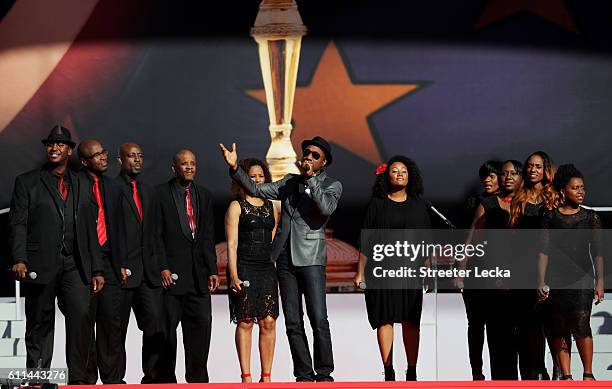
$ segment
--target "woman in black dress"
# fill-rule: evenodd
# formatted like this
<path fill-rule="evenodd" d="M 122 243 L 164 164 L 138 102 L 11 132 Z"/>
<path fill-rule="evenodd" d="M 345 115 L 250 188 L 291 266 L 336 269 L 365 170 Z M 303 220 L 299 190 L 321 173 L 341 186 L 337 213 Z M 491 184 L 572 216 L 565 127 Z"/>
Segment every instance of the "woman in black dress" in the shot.
<path fill-rule="evenodd" d="M 468 321 L 468 345 L 470 362 L 474 380 L 485 380 L 482 370 L 482 357 L 485 325 L 489 352 L 492 380 L 518 380 L 516 351 L 514 341 L 514 327 L 507 308 L 511 301 L 510 293 L 506 290 L 486 287 L 480 283 L 471 278 L 466 280 L 458 279 L 457 284 L 462 290 Z M 522 185 L 522 163 L 515 160 L 508 160 L 501 165 L 500 178 L 501 193 L 484 198 L 476 210 L 467 242 L 483 241 L 488 239 L 482 236 L 485 229 L 497 235 L 491 239 L 500 243 L 496 245 L 497 251 L 490 250 L 486 259 L 471 259 L 459 263 L 459 269 L 472 269 L 476 266 L 482 268 L 493 267 L 483 262 L 491 263 L 491 261 L 502 262 L 505 257 L 501 246 L 499 230 L 507 229 L 510 217 L 510 205 L 513 198 Z"/>
<path fill-rule="evenodd" d="M 523 186 L 512 199 L 510 210 L 510 228 L 519 229 L 540 230 L 543 212 L 553 208 L 558 196 L 552 185 L 554 174 L 554 166 L 551 158 L 544 151 L 536 151 L 526 159 L 523 172 Z M 545 338 L 541 310 L 534 312 L 534 307 L 537 301 L 537 291 L 530 289 L 515 289 L 513 292 L 516 311 L 517 331 L 517 342 L 521 380 L 550 380 L 545 364 Z M 534 266 L 524 269 L 520 269 L 528 279 L 535 279 L 537 272 L 536 260 L 530 261 L 531 257 L 537 259 L 540 249 L 534 243 L 533 247 L 522 247 L 521 256 L 525 264 L 535 262 Z M 536 238 L 536 232 L 532 230 L 533 237 Z M 531 239 L 535 243 L 538 239 Z"/>
<path fill-rule="evenodd" d="M 270 201 L 248 195 L 236 184 L 232 181 L 232 192 L 234 200 L 230 204 L 225 217 L 225 225 L 228 248 L 228 261 L 227 272 L 230 320 L 236 324 L 235 340 L 241 371 L 242 382 L 251 382 L 250 365 L 252 330 L 255 323 L 259 324 L 259 346 L 261 366 L 261 382 L 270 382 L 276 335 L 276 320 L 279 314 L 278 301 L 278 287 L 275 267 L 270 258 L 271 246 L 277 223 L 277 213 Z M 245 159 L 239 164 L 257 184 L 271 181 L 271 176 L 266 164 L 262 161 L 255 159 Z"/>
<path fill-rule="evenodd" d="M 560 196 L 560 203 L 558 207 L 545 214 L 542 221 L 543 235 L 543 248 L 539 258 L 539 297 L 543 300 L 548 298 L 550 306 L 550 330 L 553 338 L 552 351 L 559 363 L 563 379 L 571 380 L 569 343 L 571 334 L 574 338 L 582 361 L 584 371 L 583 380 L 595 380 L 592 371 L 593 342 L 590 324 L 591 309 L 594 298 L 598 304 L 604 297 L 603 259 L 601 247 L 601 221 L 596 212 L 579 207 L 584 202 L 585 190 L 583 175 L 572 165 L 563 165 L 558 168 L 552 184 Z M 550 293 L 544 289 L 545 279 L 550 287 Z"/>
<path fill-rule="evenodd" d="M 366 211 L 363 229 L 427 229 L 431 227 L 428 207 L 420 197 L 423 193 L 423 184 L 419 170 L 415 162 L 404 156 L 394 156 L 378 170 L 371 199 Z M 376 330 L 379 349 L 385 372 L 385 381 L 395 381 L 395 375 L 393 367 L 393 323 L 401 323 L 404 347 L 407 359 L 408 368 L 406 372 L 406 380 L 417 380 L 416 367 L 418 356 L 422 302 L 422 289 L 413 288 L 393 289 L 368 289 L 364 292 L 369 323 Z M 354 282 L 357 288 L 365 280 L 366 268 L 366 258 L 362 255 Z"/>

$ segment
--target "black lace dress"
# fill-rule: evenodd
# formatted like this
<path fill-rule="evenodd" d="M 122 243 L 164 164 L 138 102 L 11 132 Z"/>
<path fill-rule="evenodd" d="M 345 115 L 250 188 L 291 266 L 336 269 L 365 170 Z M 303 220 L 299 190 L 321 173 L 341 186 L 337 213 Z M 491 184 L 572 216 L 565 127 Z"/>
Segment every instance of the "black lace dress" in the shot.
<path fill-rule="evenodd" d="M 570 215 L 562 214 L 556 209 L 544 215 L 542 222 L 543 234 L 543 246 L 542 251 L 549 256 L 546 274 L 546 281 L 551 289 L 549 298 L 550 306 L 550 328 L 554 337 L 564 337 L 570 334 L 577 338 L 591 337 L 590 317 L 594 296 L 594 284 L 595 280 L 593 259 L 601 254 L 601 222 L 599 216 L 593 211 L 581 208 L 576 214 Z"/>
<path fill-rule="evenodd" d="M 278 300 L 278 285 L 275 267 L 270 257 L 272 240 L 272 233 L 275 224 L 273 204 L 267 199 L 262 206 L 254 206 L 242 198 L 239 202 L 241 209 L 238 231 L 237 264 L 238 278 L 243 281 L 249 281 L 249 287 L 243 288 L 241 292 L 228 291 L 230 314 L 230 320 L 235 323 L 243 321 L 251 321 L 256 322 L 270 316 L 276 319 L 279 315 Z M 227 274 L 228 284 L 232 283 L 228 265 Z"/>

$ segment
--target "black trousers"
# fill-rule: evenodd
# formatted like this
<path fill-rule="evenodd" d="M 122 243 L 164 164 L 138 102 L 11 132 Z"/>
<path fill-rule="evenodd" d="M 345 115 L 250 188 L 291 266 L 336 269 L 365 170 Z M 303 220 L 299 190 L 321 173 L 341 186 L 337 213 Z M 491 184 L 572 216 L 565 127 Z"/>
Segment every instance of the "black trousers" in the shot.
<path fill-rule="evenodd" d="M 294 376 L 299 380 L 329 380 L 334 369 L 332 346 L 326 303 L 326 275 L 324 266 L 316 266 L 294 267 L 289 256 L 284 250 L 277 260 L 277 270 L 282 306 L 285 319 L 285 325 L 294 367 Z M 314 365 L 310 352 L 304 326 L 302 296 L 305 298 L 307 314 L 313 331 L 314 345 Z"/>
<path fill-rule="evenodd" d="M 65 317 L 66 337 L 66 361 L 69 371 L 68 384 L 96 384 L 89 381 L 88 365 L 95 362 L 89 360 L 93 346 L 94 316 L 92 300 L 91 286 L 84 282 L 77 268 L 73 257 L 61 255 L 62 264 L 58 268 L 56 276 L 47 284 L 24 283 L 26 323 L 26 333 L 25 337 L 27 353 L 26 364 L 27 368 L 50 368 L 53 354 L 55 318 L 55 298 L 58 297 L 58 306 Z"/>
<path fill-rule="evenodd" d="M 117 353 L 121 348 L 121 329 L 120 314 L 121 292 L 119 282 L 112 268 L 111 260 L 107 252 L 103 252 L 102 257 L 104 268 L 105 282 L 102 291 L 94 297 L 95 307 L 95 320 L 96 324 L 95 339 L 95 349 L 92 349 L 92 355 L 89 360 L 95 360 L 95 364 L 89 364 L 91 368 L 89 382 L 97 382 L 97 373 L 99 372 L 101 381 L 105 384 L 117 384 L 124 383 L 121 367 L 121 360 L 117 357 Z"/>
<path fill-rule="evenodd" d="M 488 305 L 488 290 L 474 289 L 465 289 L 462 294 L 465 306 L 468 325 L 468 334 L 467 332 L 468 343 L 469 359 L 473 377 L 475 377 L 482 374 L 483 360 L 482 356 L 485 338 L 485 327 L 487 315 L 487 310 L 491 308 Z"/>
<path fill-rule="evenodd" d="M 512 293 L 516 312 L 517 342 L 520 374 L 522 380 L 550 379 L 549 378 L 545 365 L 545 338 L 544 334 L 543 321 L 537 306 L 536 290 L 514 290 Z"/>
<path fill-rule="evenodd" d="M 482 374 L 484 337 L 486 331 L 492 380 L 518 380 L 515 322 L 513 318 L 512 297 L 510 291 L 492 289 L 488 290 L 478 289 L 465 289 L 463 295 L 468 321 L 468 342 L 469 356 L 473 377 Z"/>
<path fill-rule="evenodd" d="M 185 365 L 186 373 L 185 380 L 189 383 L 209 383 L 207 364 L 209 353 L 212 325 L 211 298 L 210 294 L 201 294 L 192 289 L 186 295 L 180 295 L 164 294 L 164 305 L 167 341 L 164 355 L 163 382 L 177 383 L 175 372 L 177 343 L 176 330 L 180 322 L 182 328 L 185 357 Z"/>
<path fill-rule="evenodd" d="M 126 357 L 125 343 L 130 317 L 131 310 L 133 309 L 137 320 L 138 328 L 143 332 L 142 347 L 142 364 L 143 376 L 141 383 L 145 384 L 162 382 L 161 371 L 162 356 L 166 339 L 164 329 L 163 288 L 151 286 L 144 280 L 138 288 L 121 289 L 121 345 L 120 349 L 121 369 L 121 378 L 125 376 L 127 362 Z"/>
<path fill-rule="evenodd" d="M 512 298 L 511 292 L 506 290 L 486 290 L 489 297 L 486 325 L 487 343 L 488 341 L 491 372 L 491 380 L 518 380 L 516 333 L 515 324 L 513 319 Z"/>

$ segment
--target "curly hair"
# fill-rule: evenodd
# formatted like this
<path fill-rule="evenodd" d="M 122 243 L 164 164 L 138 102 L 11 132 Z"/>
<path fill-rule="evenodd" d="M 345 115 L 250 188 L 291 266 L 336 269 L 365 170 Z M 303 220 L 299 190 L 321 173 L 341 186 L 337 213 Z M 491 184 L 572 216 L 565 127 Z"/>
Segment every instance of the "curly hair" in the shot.
<path fill-rule="evenodd" d="M 266 183 L 272 182 L 272 178 L 267 163 L 259 159 L 253 158 L 246 158 L 239 161 L 238 164 L 239 168 L 241 168 L 248 174 L 250 168 L 254 166 L 258 166 L 262 168 L 264 175 L 265 180 L 263 181 Z M 240 199 L 244 198 L 244 191 L 240 185 L 232 179 L 230 186 L 231 196 L 233 200 Z"/>
<path fill-rule="evenodd" d="M 569 181 L 573 178 L 579 178 L 584 179 L 583 174 L 572 164 L 565 164 L 558 167 L 554 178 L 552 184 L 554 189 L 559 193 L 564 188 L 568 185 Z"/>
<path fill-rule="evenodd" d="M 533 193 L 534 189 L 529 180 L 527 167 L 529 159 L 535 156 L 539 156 L 543 161 L 544 176 L 542 182 L 543 188 L 536 199 L 538 203 L 543 203 L 546 208 L 550 210 L 557 206 L 558 200 L 558 195 L 551 185 L 555 174 L 554 163 L 547 153 L 543 151 L 536 151 L 528 156 L 523 165 L 524 166 L 522 174 L 523 178 L 522 185 L 513 199 L 510 208 L 510 220 L 509 224 L 511 228 L 515 228 L 524 215 L 524 211 L 530 196 Z"/>
<path fill-rule="evenodd" d="M 382 198 L 386 198 L 389 191 L 389 170 L 394 162 L 400 162 L 406 166 L 408 173 L 408 184 L 406 190 L 409 197 L 414 198 L 418 198 L 422 196 L 424 192 L 423 180 L 419 169 L 415 161 L 403 155 L 397 155 L 392 157 L 387 161 L 385 171 L 377 175 L 372 191 L 372 197 Z"/>

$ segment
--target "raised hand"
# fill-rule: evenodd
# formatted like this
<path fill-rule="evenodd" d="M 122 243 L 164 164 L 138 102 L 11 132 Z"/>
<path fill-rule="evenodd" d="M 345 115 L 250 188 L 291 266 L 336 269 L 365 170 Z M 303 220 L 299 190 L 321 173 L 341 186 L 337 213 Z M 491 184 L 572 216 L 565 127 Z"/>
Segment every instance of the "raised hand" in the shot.
<path fill-rule="evenodd" d="M 234 171 L 237 167 L 237 163 L 238 159 L 237 155 L 236 144 L 232 142 L 232 146 L 231 150 L 229 150 L 221 143 L 219 144 L 223 157 L 230 168 L 234 169 Z"/>

